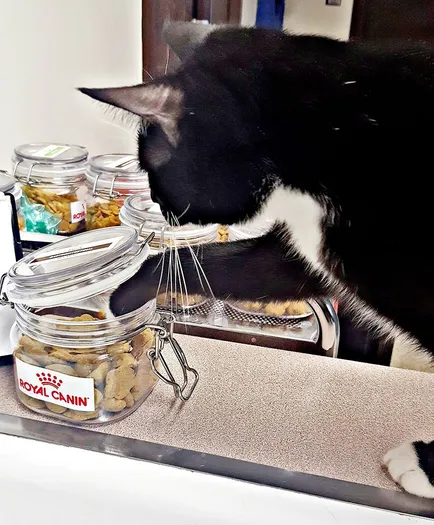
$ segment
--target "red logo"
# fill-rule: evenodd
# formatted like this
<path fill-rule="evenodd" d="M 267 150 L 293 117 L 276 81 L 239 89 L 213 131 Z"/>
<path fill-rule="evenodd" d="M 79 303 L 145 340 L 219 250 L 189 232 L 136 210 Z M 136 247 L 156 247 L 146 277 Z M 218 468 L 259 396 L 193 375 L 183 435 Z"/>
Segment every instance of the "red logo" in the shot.
<path fill-rule="evenodd" d="M 56 389 L 59 389 L 63 382 L 62 380 L 57 378 L 57 376 L 53 375 L 53 376 L 49 373 L 45 374 L 47 373 L 41 372 L 43 373 L 37 373 L 36 375 L 41 383 L 43 384 L 41 385 L 46 385 L 51 386 Z"/>
<path fill-rule="evenodd" d="M 73 218 L 74 220 L 81 219 L 85 218 L 85 211 L 84 211 L 77 213 L 73 214 Z"/>
<path fill-rule="evenodd" d="M 32 393 L 41 397 L 54 400 L 54 402 L 62 401 L 63 402 L 73 406 L 80 406 L 87 407 L 88 405 L 89 398 L 71 394 L 64 394 L 60 391 L 57 391 L 62 384 L 64 382 L 55 376 L 48 373 L 37 373 L 38 380 L 43 384 L 41 385 L 34 385 L 29 382 L 19 378 L 20 389 L 24 392 L 28 392 L 31 396 Z M 54 389 L 52 390 L 47 389 L 46 386 L 50 386 Z"/>

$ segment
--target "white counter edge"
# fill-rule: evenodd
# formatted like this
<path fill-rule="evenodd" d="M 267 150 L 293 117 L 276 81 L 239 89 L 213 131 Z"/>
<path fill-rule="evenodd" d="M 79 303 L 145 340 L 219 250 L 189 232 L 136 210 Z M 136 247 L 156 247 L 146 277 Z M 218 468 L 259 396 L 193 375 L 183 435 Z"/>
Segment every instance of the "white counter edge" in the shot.
<path fill-rule="evenodd" d="M 262 525 L 266 523 L 294 523 L 332 525 L 340 524 L 363 525 L 369 522 L 384 525 L 404 523 L 417 524 L 425 522 L 422 518 L 401 515 L 389 512 L 234 480 L 162 465 L 4 435 L 0 435 L 0 523 L 43 525 L 87 523 L 97 522 L 106 525 L 133 522 L 173 524 L 175 519 L 177 525 L 208 524 Z"/>

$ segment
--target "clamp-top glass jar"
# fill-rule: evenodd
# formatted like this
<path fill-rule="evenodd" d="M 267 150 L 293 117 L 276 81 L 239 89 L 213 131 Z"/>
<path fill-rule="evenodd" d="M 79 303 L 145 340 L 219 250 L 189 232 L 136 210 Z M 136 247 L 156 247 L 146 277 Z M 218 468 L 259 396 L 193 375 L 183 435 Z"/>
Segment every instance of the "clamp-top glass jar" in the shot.
<path fill-rule="evenodd" d="M 86 207 L 85 203 L 86 191 L 85 181 L 86 177 L 85 171 L 88 155 L 87 149 L 81 146 L 66 144 L 32 143 L 16 147 L 12 158 L 14 178 L 21 184 L 23 192 L 21 209 L 27 230 L 42 233 L 69 235 L 82 232 L 86 227 Z"/>
<path fill-rule="evenodd" d="M 133 155 L 123 154 L 106 154 L 91 158 L 89 164 L 87 172 L 87 183 L 91 196 L 88 203 L 89 204 L 87 217 L 88 229 L 94 229 L 120 225 L 119 212 L 127 196 L 142 193 L 152 205 L 147 174 L 140 170 L 137 158 Z"/>
<path fill-rule="evenodd" d="M 156 312 L 155 299 L 135 311 L 115 318 L 109 312 L 108 301 L 110 292 L 134 274 L 148 256 L 149 247 L 145 241 L 139 241 L 134 230 L 123 226 L 90 232 L 50 245 L 27 256 L 15 264 L 2 282 L 4 291 L 0 298 L 1 304 L 13 304 L 16 311 L 16 323 L 11 332 L 16 376 L 16 388 L 20 401 L 32 410 L 68 421 L 94 423 L 110 422 L 129 415 L 148 397 L 159 378 L 172 386 L 180 399 L 187 400 L 196 386 L 198 378 L 197 372 L 189 366 L 180 346 L 172 336 L 171 319 Z M 178 384 L 165 359 L 164 352 L 165 343 L 169 343 L 182 371 L 182 381 Z"/>
<path fill-rule="evenodd" d="M 153 203 L 150 208 L 147 195 L 138 194 L 127 198 L 120 212 L 120 219 L 122 224 L 134 228 L 143 239 L 153 234 L 153 239 L 150 243 L 152 254 L 162 253 L 166 248 L 178 248 L 184 246 L 195 246 L 206 243 L 217 241 L 218 233 L 218 225 L 214 224 L 205 226 L 186 225 L 175 227 L 169 225 L 162 214 L 159 205 Z M 164 290 L 157 298 L 157 304 L 161 307 L 185 312 L 206 302 L 205 296 L 197 294 L 189 294 L 181 290 L 175 291 Z"/>
<path fill-rule="evenodd" d="M 150 244 L 153 253 L 160 253 L 164 248 L 174 246 L 179 247 L 188 245 L 193 246 L 211 242 L 216 242 L 218 234 L 218 225 L 214 224 L 205 226 L 187 225 L 175 227 L 169 225 L 162 214 L 159 205 L 149 201 L 146 194 L 140 194 L 130 197 L 126 200 L 120 212 L 120 220 L 122 224 L 134 228 L 144 239 L 154 232 L 154 237 Z"/>

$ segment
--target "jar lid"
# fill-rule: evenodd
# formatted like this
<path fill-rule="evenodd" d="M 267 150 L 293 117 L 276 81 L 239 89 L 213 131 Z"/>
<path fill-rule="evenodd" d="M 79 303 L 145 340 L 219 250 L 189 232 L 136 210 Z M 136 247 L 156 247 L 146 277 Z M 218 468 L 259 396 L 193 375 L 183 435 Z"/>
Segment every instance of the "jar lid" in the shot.
<path fill-rule="evenodd" d="M 13 303 L 23 304 L 32 307 L 59 306 L 89 298 L 113 289 L 134 275 L 147 257 L 150 249 L 146 243 L 138 243 L 137 233 L 134 229 L 122 226 L 86 232 L 49 245 L 28 255 L 19 261 L 9 270 L 8 277 L 7 293 L 9 300 Z"/>
<path fill-rule="evenodd" d="M 124 203 L 120 211 L 120 217 L 121 223 L 134 228 L 138 231 L 140 230 L 142 236 L 147 237 L 152 231 L 156 234 L 150 246 L 157 246 L 161 243 L 172 240 L 181 244 L 185 241 L 195 244 L 217 240 L 218 225 L 214 224 L 204 226 L 200 226 L 189 224 L 177 227 L 170 226 L 165 219 L 162 213 L 159 205 L 148 200 L 147 195 L 139 194 L 127 198 Z"/>
<path fill-rule="evenodd" d="M 15 184 L 15 180 L 5 171 L 4 170 L 0 170 L 0 191 L 2 192 L 6 192 L 10 191 L 14 188 Z"/>
<path fill-rule="evenodd" d="M 78 145 L 62 144 L 38 143 L 22 144 L 15 148 L 12 159 L 13 165 L 13 175 L 15 179 L 23 183 L 34 184 L 52 183 L 53 178 L 61 178 L 64 184 L 73 183 L 81 180 L 85 180 L 85 175 L 84 168 L 87 163 L 88 153 L 87 149 Z"/>
<path fill-rule="evenodd" d="M 138 229 L 142 226 L 143 223 L 158 230 L 168 225 L 162 213 L 159 205 L 151 200 L 146 193 L 141 193 L 136 195 L 131 196 L 126 199 L 120 211 L 120 216 L 125 218 L 129 224 L 128 225 Z"/>
<path fill-rule="evenodd" d="M 92 187 L 94 196 L 99 196 L 114 199 L 123 196 L 133 195 L 140 192 L 144 192 L 148 194 L 150 201 L 150 193 L 147 174 L 141 170 L 136 156 L 129 154 L 106 154 L 91 158 L 89 164 L 87 171 L 87 184 Z"/>

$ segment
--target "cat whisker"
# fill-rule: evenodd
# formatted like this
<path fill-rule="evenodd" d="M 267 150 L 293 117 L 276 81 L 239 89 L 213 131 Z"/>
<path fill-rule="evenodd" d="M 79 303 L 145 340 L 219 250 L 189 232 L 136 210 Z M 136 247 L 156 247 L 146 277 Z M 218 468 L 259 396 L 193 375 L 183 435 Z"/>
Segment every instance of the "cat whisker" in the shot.
<path fill-rule="evenodd" d="M 179 221 L 188 211 L 191 205 L 189 202 L 185 210 L 177 218 L 174 214 L 174 218 L 177 222 L 178 226 L 180 225 Z"/>
<path fill-rule="evenodd" d="M 201 290 L 205 291 L 205 289 L 201 276 L 196 260 L 193 250 L 190 244 L 186 239 L 185 242 L 188 248 L 191 255 L 194 266 L 201 286 Z M 173 213 L 172 215 L 173 219 L 176 225 L 180 227 L 180 224 L 178 219 Z"/>
<path fill-rule="evenodd" d="M 173 294 L 172 293 L 173 289 L 172 276 L 172 251 L 169 247 L 169 256 L 168 271 L 166 284 L 165 303 L 167 306 L 169 299 L 170 301 L 170 310 L 172 313 L 172 298 Z M 169 293 L 169 285 L 170 287 L 170 296 Z"/>
<path fill-rule="evenodd" d="M 159 295 L 163 277 L 164 273 L 164 264 L 166 252 L 166 250 L 163 250 L 162 256 L 155 270 L 155 272 L 160 264 L 161 264 L 161 268 L 159 282 L 157 287 L 156 298 Z"/>
<path fill-rule="evenodd" d="M 192 259 L 202 290 L 206 293 L 207 291 L 203 282 L 202 277 L 203 276 L 208 287 L 210 293 L 213 298 L 215 298 L 212 289 L 206 276 L 202 266 L 189 242 L 186 239 L 185 242 L 191 255 Z M 179 220 L 176 216 L 172 214 L 172 216 L 177 225 L 180 226 Z M 203 250 L 203 246 L 197 247 L 201 250 Z"/>
<path fill-rule="evenodd" d="M 207 285 L 207 287 L 209 291 L 212 298 L 215 299 L 215 296 L 211 286 L 203 268 L 202 264 L 201 264 L 193 250 L 192 249 L 191 253 L 195 261 L 195 263 L 199 269 Z"/>
<path fill-rule="evenodd" d="M 153 82 L 154 78 L 147 69 L 143 68 L 142 68 L 143 70 L 149 77 Z"/>
<path fill-rule="evenodd" d="M 170 57 L 170 48 L 168 44 L 167 46 L 167 50 L 166 61 L 164 75 L 167 75 L 169 63 Z"/>
<path fill-rule="evenodd" d="M 178 278 L 176 281 L 177 283 L 179 278 L 180 292 L 180 297 L 183 308 L 185 306 L 184 302 L 185 296 L 183 292 L 183 288 L 182 284 L 184 283 L 185 292 L 187 292 L 184 273 L 182 267 L 178 251 L 178 245 L 177 247 L 176 237 L 174 236 L 171 240 L 171 246 L 174 251 L 175 263 L 175 267 L 177 274 Z M 172 221 L 176 226 L 176 222 L 177 223 L 175 215 L 170 211 L 170 217 Z M 176 305 L 178 305 L 178 293 L 175 297 L 176 301 Z M 188 303 L 188 293 L 187 295 L 187 305 Z"/>

